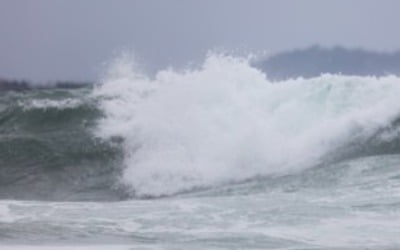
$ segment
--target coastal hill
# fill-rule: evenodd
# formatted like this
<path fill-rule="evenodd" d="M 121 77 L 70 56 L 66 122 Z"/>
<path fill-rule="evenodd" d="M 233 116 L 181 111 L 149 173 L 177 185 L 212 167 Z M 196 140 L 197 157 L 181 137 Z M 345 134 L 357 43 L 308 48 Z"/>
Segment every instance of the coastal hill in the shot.
<path fill-rule="evenodd" d="M 349 49 L 341 47 L 325 48 L 318 46 L 314 46 L 304 49 L 298 49 L 291 51 L 279 53 L 255 64 L 258 67 L 267 73 L 268 77 L 272 80 L 281 80 L 289 78 L 303 77 L 306 78 L 318 76 L 324 73 L 351 75 L 366 76 L 371 75 L 375 76 L 394 75 L 400 75 L 400 51 L 390 53 L 384 52 L 376 52 L 359 49 Z"/>

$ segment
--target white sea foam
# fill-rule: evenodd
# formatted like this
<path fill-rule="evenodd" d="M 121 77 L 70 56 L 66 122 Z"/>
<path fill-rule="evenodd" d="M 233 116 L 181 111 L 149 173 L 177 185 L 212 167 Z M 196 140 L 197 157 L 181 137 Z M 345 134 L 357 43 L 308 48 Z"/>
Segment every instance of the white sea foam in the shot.
<path fill-rule="evenodd" d="M 125 154 L 125 169 L 121 180 L 139 195 L 166 195 L 194 188 L 211 186 L 273 174 L 282 174 L 312 166 L 317 163 L 327 154 L 359 138 L 366 138 L 395 119 L 400 114 L 400 79 L 393 76 L 379 78 L 326 75 L 311 79 L 294 79 L 281 82 L 272 82 L 259 70 L 250 66 L 246 59 L 210 54 L 200 68 L 181 72 L 170 69 L 161 71 L 152 79 L 135 70 L 134 64 L 123 60 L 114 65 L 105 79 L 94 91 L 94 95 L 101 100 L 101 107 L 106 117 L 99 122 L 97 134 L 105 138 L 122 137 Z"/>
<path fill-rule="evenodd" d="M 35 99 L 23 102 L 21 101 L 19 102 L 19 106 L 21 106 L 25 111 L 29 110 L 38 109 L 45 109 L 43 110 L 54 108 L 52 109 L 57 109 L 61 110 L 66 109 L 72 109 L 78 107 L 84 103 L 82 101 L 78 99 L 67 98 L 62 100 L 42 99 Z"/>
<path fill-rule="evenodd" d="M 9 223 L 14 222 L 14 218 L 13 217 L 10 213 L 10 212 L 9 208 L 7 204 L 0 204 L 0 223 Z"/>

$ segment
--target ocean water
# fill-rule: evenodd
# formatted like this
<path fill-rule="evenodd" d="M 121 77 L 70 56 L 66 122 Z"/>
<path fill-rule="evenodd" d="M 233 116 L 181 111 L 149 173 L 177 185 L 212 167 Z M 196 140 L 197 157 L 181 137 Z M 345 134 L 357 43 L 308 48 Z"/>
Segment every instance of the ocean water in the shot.
<path fill-rule="evenodd" d="M 0 93 L 0 249 L 267 249 L 400 249 L 400 79 L 394 76 L 370 77 L 327 75 L 309 79 L 300 78 L 277 82 L 268 80 L 268 76 L 250 65 L 246 59 L 210 54 L 199 68 L 178 71 L 171 69 L 160 71 L 153 77 L 143 75 L 129 60 L 117 60 L 97 85 L 78 89 L 38 89 L 29 91 Z"/>

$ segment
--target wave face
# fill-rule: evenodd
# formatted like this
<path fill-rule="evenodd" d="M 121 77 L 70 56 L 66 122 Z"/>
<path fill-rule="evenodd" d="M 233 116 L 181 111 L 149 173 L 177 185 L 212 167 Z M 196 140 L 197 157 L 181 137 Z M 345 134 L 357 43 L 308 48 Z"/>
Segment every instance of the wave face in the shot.
<path fill-rule="evenodd" d="M 101 114 L 94 99 L 90 99 L 90 89 L 69 90 L 53 89 L 46 90 L 33 90 L 25 92 L 2 92 L 0 98 L 0 197 L 10 199 L 76 200 L 109 199 L 114 199 L 119 196 L 113 187 L 117 173 L 117 162 L 121 157 L 118 149 L 109 143 L 104 142 L 93 136 L 92 128 Z"/>
<path fill-rule="evenodd" d="M 127 61 L 121 60 L 112 67 L 103 82 L 94 89 L 92 95 L 99 103 L 99 107 L 104 116 L 99 119 L 95 131 L 95 135 L 106 140 L 113 139 L 121 142 L 123 156 L 123 170 L 120 181 L 126 186 L 132 195 L 140 197 L 154 197 L 174 194 L 235 183 L 241 183 L 250 180 L 298 173 L 306 169 L 353 157 L 386 153 L 398 153 L 400 108 L 400 79 L 391 75 L 382 78 L 330 75 L 309 79 L 300 78 L 279 82 L 272 82 L 260 71 L 250 66 L 247 60 L 228 56 L 210 55 L 199 69 L 182 71 L 167 70 L 159 72 L 153 79 L 135 71 L 134 65 Z"/>

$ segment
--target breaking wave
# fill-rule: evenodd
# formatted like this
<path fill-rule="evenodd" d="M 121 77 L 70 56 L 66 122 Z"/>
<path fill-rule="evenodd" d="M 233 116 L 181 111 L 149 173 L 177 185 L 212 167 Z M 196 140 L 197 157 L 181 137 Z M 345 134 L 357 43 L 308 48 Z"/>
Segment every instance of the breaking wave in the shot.
<path fill-rule="evenodd" d="M 278 82 L 269 81 L 264 73 L 250 65 L 246 59 L 214 54 L 208 56 L 200 68 L 182 71 L 170 69 L 158 72 L 153 79 L 136 70 L 134 63 L 122 59 L 113 65 L 101 84 L 95 87 L 91 95 L 96 99 L 103 116 L 97 122 L 95 135 L 107 140 L 112 139 L 121 142 L 123 157 L 123 169 L 120 180 L 137 197 L 155 197 L 245 181 L 250 179 L 293 174 L 305 169 L 356 156 L 398 152 L 400 108 L 400 79 L 394 76 L 380 77 L 368 77 L 325 75 L 310 79 L 301 78 Z"/>
<path fill-rule="evenodd" d="M 310 79 L 301 78 L 278 82 L 268 80 L 268 76 L 250 65 L 247 59 L 213 54 L 209 56 L 199 68 L 180 71 L 170 69 L 158 72 L 153 78 L 139 72 L 134 63 L 128 60 L 117 61 L 100 84 L 77 89 L 35 89 L 17 92 L 10 91 L 0 92 L 0 197 L 10 199 L 79 200 L 117 200 L 132 197 L 159 197 L 206 189 L 212 189 L 244 183 L 275 182 L 270 178 L 279 178 L 290 175 L 299 176 L 314 168 L 327 171 L 338 162 L 363 156 L 400 153 L 400 79 L 394 76 L 380 77 L 368 77 L 325 75 Z"/>

